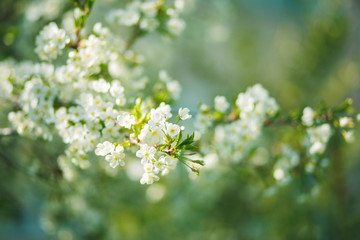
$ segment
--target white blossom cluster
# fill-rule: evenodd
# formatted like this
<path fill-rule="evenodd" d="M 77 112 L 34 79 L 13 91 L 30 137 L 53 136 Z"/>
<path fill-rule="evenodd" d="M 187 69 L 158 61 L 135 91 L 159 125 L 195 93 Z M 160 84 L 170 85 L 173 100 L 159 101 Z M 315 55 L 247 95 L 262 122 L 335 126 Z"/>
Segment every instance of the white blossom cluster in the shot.
<path fill-rule="evenodd" d="M 121 83 L 126 85 L 129 89 L 133 89 L 137 91 L 144 89 L 146 85 L 147 79 L 143 75 L 143 69 L 139 64 L 143 62 L 143 57 L 129 50 L 127 51 L 124 50 L 124 42 L 121 38 L 113 36 L 108 28 L 103 27 L 101 23 L 94 24 L 93 33 L 88 38 L 81 41 L 77 49 L 70 52 L 66 65 L 61 66 L 56 69 L 55 80 L 61 90 L 59 97 L 61 101 L 66 102 L 74 101 L 74 97 L 78 97 L 80 93 L 88 90 L 96 93 L 105 95 L 108 94 L 110 98 L 114 99 L 113 104 L 122 106 L 126 103 L 126 99 L 123 93 L 123 88 L 119 81 L 113 81 L 111 85 L 108 80 L 101 76 L 102 72 L 109 73 L 111 80 L 121 79 Z M 98 79 L 92 77 L 95 75 L 101 75 Z M 133 64 L 135 67 L 130 67 L 127 63 Z"/>
<path fill-rule="evenodd" d="M 174 168 L 182 151 L 175 146 L 180 144 L 183 127 L 179 126 L 177 122 L 191 118 L 188 108 L 180 108 L 176 123 L 168 122 L 172 116 L 170 105 L 163 102 L 158 105 L 154 105 L 155 100 L 150 96 L 144 96 L 141 92 L 145 87 L 148 81 L 143 75 L 143 70 L 140 65 L 144 60 L 142 56 L 124 48 L 126 44 L 120 38 L 113 36 L 109 29 L 97 23 L 89 36 L 80 40 L 73 50 L 69 51 L 68 58 L 65 65 L 22 63 L 17 64 L 5 62 L 1 64 L 1 79 L 0 90 L 5 93 L 0 96 L 15 98 L 12 93 L 14 88 L 21 89 L 20 93 L 16 98 L 17 109 L 8 115 L 9 121 L 16 129 L 19 134 L 35 137 L 42 137 L 49 140 L 55 135 L 59 135 L 67 146 L 65 153 L 58 158 L 58 164 L 67 179 L 73 179 L 74 173 L 71 163 L 83 168 L 90 167 L 90 153 L 94 151 L 96 155 L 104 156 L 110 167 L 124 166 L 126 157 L 137 156 L 145 168 L 141 182 L 150 184 L 159 179 L 159 175 L 165 175 Z M 37 51 L 43 60 L 55 59 L 69 41 L 64 31 L 58 28 L 55 23 L 50 23 L 39 35 L 37 39 Z M 164 71 L 159 72 L 159 83 L 163 85 L 165 93 L 172 99 L 178 99 L 182 87 Z M 143 96 L 146 98 L 142 103 L 139 97 Z"/>
<path fill-rule="evenodd" d="M 42 60 L 52 60 L 57 58 L 57 56 L 61 54 L 66 45 L 70 42 L 70 38 L 68 37 L 66 33 L 63 29 L 59 29 L 56 23 L 52 22 L 51 23 L 44 27 L 43 29 L 37 37 L 36 40 L 36 46 L 35 51 Z"/>
<path fill-rule="evenodd" d="M 81 41 L 78 49 L 70 52 L 68 61 L 67 65 L 73 68 L 70 71 L 74 73 L 78 72 L 82 75 L 87 73 L 89 75 L 99 73 L 101 69 L 100 66 L 102 64 L 106 64 L 112 59 L 116 58 L 118 54 L 122 51 L 123 45 L 124 44 L 122 40 L 113 36 L 107 28 L 103 27 L 101 23 L 94 24 L 93 33 L 88 38 Z"/>
<path fill-rule="evenodd" d="M 318 154 L 318 155 L 323 154 L 326 148 L 327 143 L 333 132 L 331 129 L 332 124 L 328 123 L 324 123 L 321 118 L 321 114 L 309 107 L 305 107 L 302 114 L 301 118 L 301 122 L 306 128 L 307 126 L 306 132 L 307 134 L 304 140 L 304 144 L 308 147 L 309 152 L 311 155 Z M 350 143 L 354 141 L 354 119 L 351 117 L 343 116 L 341 117 L 335 117 L 336 121 L 334 122 L 333 127 L 339 128 L 346 142 Z"/>
<path fill-rule="evenodd" d="M 30 2 L 25 11 L 25 16 L 26 20 L 27 20 L 33 24 L 35 22 L 42 18 L 48 20 L 54 19 L 55 18 L 59 16 L 65 6 L 64 5 L 62 1 L 63 0 L 39 0 L 41 1 L 36 1 Z"/>
<path fill-rule="evenodd" d="M 264 121 L 274 116 L 278 112 L 279 108 L 274 99 L 270 97 L 268 93 L 259 83 L 249 88 L 244 93 L 240 93 L 236 101 L 236 106 L 233 113 L 236 114 L 234 119 L 228 119 L 229 122 L 219 124 L 215 127 L 214 138 L 216 149 L 219 155 L 224 157 L 226 159 L 231 159 L 234 161 L 239 161 L 244 155 L 254 141 L 258 138 L 261 133 Z M 197 121 L 196 125 L 201 132 L 204 132 L 211 124 L 216 123 L 216 116 L 208 113 L 209 109 L 207 106 L 202 106 L 200 110 L 202 113 L 197 116 Z M 215 99 L 215 110 L 221 113 L 226 112 L 229 107 L 229 104 L 225 98 L 221 96 L 217 96 Z M 221 122 L 224 119 L 220 119 Z"/>
<path fill-rule="evenodd" d="M 50 128 L 54 127 L 65 143 L 69 145 L 65 153 L 68 159 L 82 167 L 90 166 L 86 154 L 94 148 L 100 137 L 117 137 L 119 128 L 112 120 L 118 112 L 118 109 L 126 103 L 124 88 L 118 79 L 90 78 L 92 74 L 99 73 L 101 64 L 108 65 L 111 57 L 116 58 L 123 49 L 117 48 L 119 40 L 114 40 L 108 30 L 99 24 L 95 24 L 94 33 L 80 43 L 78 49 L 71 51 L 66 65 L 55 67 L 49 64 L 38 65 L 34 64 L 20 64 L 15 69 L 16 74 L 14 80 L 25 87 L 21 93 L 19 101 L 21 111 L 9 114 L 9 119 L 16 127 L 19 133 L 43 137 L 50 140 L 53 133 Z"/>
<path fill-rule="evenodd" d="M 119 113 L 116 109 L 116 97 L 111 97 L 105 100 L 103 96 L 99 94 L 89 92 L 81 94 L 77 106 L 73 106 L 69 108 L 61 107 L 56 112 L 56 127 L 64 142 L 70 145 L 66 153 L 69 158 L 73 159 L 73 163 L 83 164 L 87 164 L 86 157 L 86 153 L 93 150 L 97 142 L 103 138 L 112 139 L 120 136 L 119 127 L 114 120 Z M 98 90 L 104 88 L 108 90 L 102 94 L 109 93 L 111 87 L 115 87 L 120 88 L 120 92 L 124 90 L 117 80 L 113 80 L 111 84 L 102 79 L 89 83 L 99 84 Z M 85 161 L 79 161 L 76 159 L 81 159 Z"/>
<path fill-rule="evenodd" d="M 21 111 L 13 111 L 8 114 L 8 117 L 10 121 L 16 129 L 18 133 L 33 137 L 40 136 L 51 141 L 52 137 L 52 133 L 49 125 L 54 121 L 54 110 L 53 106 L 58 92 L 46 79 L 48 79 L 54 74 L 54 66 L 49 64 L 33 64 L 26 62 L 17 65 L 17 64 L 8 62 L 8 64 L 4 65 L 4 73 L 7 77 L 7 81 L 2 81 L 1 85 L 6 84 L 8 89 L 13 89 L 13 92 L 2 96 L 16 102 Z M 18 87 L 21 87 L 21 91 L 19 91 Z M 15 88 L 17 93 L 14 93 Z"/>
<path fill-rule="evenodd" d="M 178 17 L 182 12 L 184 8 L 184 0 L 175 0 L 171 6 L 166 6 L 166 1 L 158 0 L 148 0 L 143 2 L 138 0 L 132 2 L 124 9 L 119 9 L 111 11 L 108 17 L 108 22 L 116 22 L 119 24 L 127 26 L 133 26 L 137 25 L 141 30 L 146 31 L 153 31 L 158 28 L 165 29 L 172 35 L 177 36 L 181 34 L 184 29 L 186 25 L 184 20 Z"/>
<path fill-rule="evenodd" d="M 232 107 L 226 96 L 215 96 L 213 107 L 202 104 L 194 122 L 198 132 L 184 138 L 185 128 L 178 123 L 191 118 L 188 108 L 180 108 L 174 117 L 170 104 L 180 98 L 181 85 L 164 70 L 160 71 L 152 93 L 142 91 L 150 84 L 141 64 L 146 60 L 143 56 L 129 49 L 129 43 L 114 35 L 100 23 L 96 23 L 88 36 L 80 36 L 71 42 L 65 31 L 53 23 L 49 23 L 40 33 L 36 39 L 36 52 L 42 60 L 49 61 L 57 58 L 67 46 L 68 50 L 67 60 L 54 64 L 46 63 L 36 64 L 28 62 L 17 63 L 10 61 L 0 63 L 0 95 L 2 103 L 9 101 L 14 102 L 7 118 L 19 134 L 51 140 L 55 136 L 59 136 L 66 146 L 65 153 L 58 158 L 58 164 L 67 180 L 74 179 L 74 165 L 84 169 L 90 166 L 92 153 L 105 159 L 103 163 L 113 169 L 119 166 L 126 166 L 128 159 L 135 158 L 141 163 L 143 170 L 140 182 L 144 184 L 151 184 L 159 180 L 160 176 L 168 174 L 176 165 L 179 160 L 197 174 L 199 165 L 203 165 L 197 154 L 190 157 L 189 152 L 197 148 L 191 144 L 202 136 L 199 152 L 217 159 L 228 159 L 236 162 L 241 160 L 249 151 L 261 134 L 264 123 L 273 119 L 280 109 L 277 103 L 261 85 L 257 84 L 240 93 Z M 114 10 L 108 17 L 122 25 L 131 26 L 146 31 L 157 29 L 162 32 L 166 31 L 172 35 L 179 35 L 186 25 L 179 16 L 184 6 L 183 0 L 171 1 L 171 7 L 166 1 L 156 0 L 132 1 L 125 10 Z M 346 141 L 350 142 L 354 140 L 354 118 L 343 116 L 336 118 L 332 124 L 320 122 L 321 114 L 307 106 L 301 117 L 302 123 L 306 128 L 305 144 L 311 156 L 323 154 L 332 132 L 331 128 L 335 124 L 340 129 Z M 273 177 L 278 180 L 286 179 L 289 172 L 299 164 L 299 157 L 289 148 L 284 148 L 283 155 L 274 167 Z M 79 7 L 75 12 L 75 20 L 83 21 L 88 16 Z"/>
<path fill-rule="evenodd" d="M 168 122 L 172 115 L 170 106 L 162 102 L 159 107 L 148 110 L 143 108 L 141 113 L 136 117 L 126 112 L 120 112 L 117 116 L 115 121 L 119 128 L 127 133 L 129 137 L 128 142 L 123 143 L 111 142 L 107 141 L 98 144 L 94 154 L 102 156 L 109 162 L 111 167 L 124 166 L 124 148 L 121 144 L 131 149 L 128 150 L 136 151 L 136 156 L 140 159 L 144 169 L 144 173 L 140 181 L 143 184 L 151 184 L 155 181 L 159 180 L 159 175 L 165 175 L 176 166 L 177 160 L 171 153 L 176 146 L 172 144 L 184 128 L 176 124 Z M 191 117 L 187 108 L 181 108 L 179 111 L 178 119 L 185 120 Z M 160 146 L 166 146 L 166 148 L 160 148 Z"/>
<path fill-rule="evenodd" d="M 346 142 L 351 143 L 355 141 L 355 136 L 354 123 L 353 118 L 347 117 L 340 117 L 338 121 L 339 121 L 339 126 L 342 130 L 342 134 Z"/>
<path fill-rule="evenodd" d="M 303 114 L 301 119 L 304 126 L 312 126 L 314 122 L 316 116 L 316 112 L 310 107 L 305 107 L 303 111 Z"/>
<path fill-rule="evenodd" d="M 214 106 L 215 110 L 216 110 L 222 113 L 225 113 L 228 109 L 230 105 L 229 102 L 227 102 L 226 98 L 223 96 L 216 96 L 214 100 Z"/>
<path fill-rule="evenodd" d="M 110 166 L 113 168 L 117 167 L 118 165 L 122 166 L 126 165 L 125 164 L 123 160 L 125 158 L 124 149 L 122 146 L 116 146 L 111 143 L 107 141 L 98 144 L 96 150 L 95 149 L 95 154 L 101 156 L 105 156 L 106 161 L 108 161 Z"/>
<path fill-rule="evenodd" d="M 290 172 L 293 168 L 298 166 L 300 162 L 300 157 L 298 152 L 297 152 L 289 146 L 288 145 L 284 145 L 282 149 L 282 153 L 281 156 L 276 162 L 273 169 L 273 177 L 278 181 L 283 184 L 287 183 L 291 178 L 291 176 Z"/>
<path fill-rule="evenodd" d="M 323 124 L 321 125 L 316 127 L 312 127 L 307 129 L 306 144 L 309 148 L 309 153 L 312 154 L 322 154 L 326 150 L 326 146 L 332 134 L 331 126 L 328 124 Z"/>
<path fill-rule="evenodd" d="M 51 140 L 52 139 L 52 135 L 47 125 L 54 121 L 54 110 L 53 106 L 57 90 L 53 88 L 50 88 L 43 84 L 43 82 L 40 77 L 35 76 L 25 83 L 25 86 L 20 96 L 20 105 L 22 109 L 22 112 L 11 112 L 9 115 L 9 119 L 16 127 L 17 131 L 21 134 L 27 133 L 31 133 L 37 136 L 41 135 L 43 138 Z"/>

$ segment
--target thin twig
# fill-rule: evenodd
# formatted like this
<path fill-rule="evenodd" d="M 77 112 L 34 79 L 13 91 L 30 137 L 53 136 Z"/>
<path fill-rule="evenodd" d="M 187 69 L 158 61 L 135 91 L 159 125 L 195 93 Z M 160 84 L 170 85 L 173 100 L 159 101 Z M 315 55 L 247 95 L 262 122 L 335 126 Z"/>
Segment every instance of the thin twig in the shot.
<path fill-rule="evenodd" d="M 265 127 L 274 126 L 285 126 L 283 125 L 298 126 L 300 124 L 297 120 L 291 119 L 287 119 L 279 118 L 281 119 L 269 120 L 265 120 L 264 125 Z"/>
<path fill-rule="evenodd" d="M 133 30 L 132 34 L 126 43 L 125 48 L 125 50 L 127 50 L 131 48 L 134 44 L 138 38 L 142 33 L 141 29 L 140 29 L 139 25 L 135 25 L 137 26 L 134 26 L 134 30 Z"/>
<path fill-rule="evenodd" d="M 75 30 L 75 34 L 76 38 L 75 42 L 71 42 L 69 46 L 72 48 L 77 49 L 79 46 L 81 39 L 80 31 L 82 30 L 84 26 L 86 21 L 85 21 L 86 19 L 89 15 L 91 11 L 92 3 L 90 7 L 87 4 L 88 0 L 83 0 L 85 1 L 79 2 L 76 5 L 81 9 L 84 11 L 84 22 L 82 22 L 82 24 L 78 26 L 76 26 Z"/>

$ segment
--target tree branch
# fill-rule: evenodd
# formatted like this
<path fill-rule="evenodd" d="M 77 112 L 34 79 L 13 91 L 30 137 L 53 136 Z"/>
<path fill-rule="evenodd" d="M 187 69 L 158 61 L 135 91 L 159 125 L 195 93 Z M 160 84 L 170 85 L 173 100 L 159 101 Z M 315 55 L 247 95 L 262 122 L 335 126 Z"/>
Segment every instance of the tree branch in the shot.
<path fill-rule="evenodd" d="M 86 0 L 80 1 L 80 0 L 75 3 L 84 13 L 85 14 L 78 19 L 75 19 L 75 26 L 76 26 L 75 30 L 75 34 L 76 38 L 75 42 L 71 42 L 69 46 L 72 48 L 77 49 L 79 46 L 81 39 L 80 32 L 83 28 L 86 22 L 86 20 L 90 13 L 95 0 Z"/>
<path fill-rule="evenodd" d="M 134 43 L 135 43 L 139 36 L 143 33 L 140 28 L 138 24 L 135 27 L 134 25 L 134 29 L 132 33 L 132 34 L 126 43 L 125 48 L 125 50 L 127 50 L 131 48 Z"/>

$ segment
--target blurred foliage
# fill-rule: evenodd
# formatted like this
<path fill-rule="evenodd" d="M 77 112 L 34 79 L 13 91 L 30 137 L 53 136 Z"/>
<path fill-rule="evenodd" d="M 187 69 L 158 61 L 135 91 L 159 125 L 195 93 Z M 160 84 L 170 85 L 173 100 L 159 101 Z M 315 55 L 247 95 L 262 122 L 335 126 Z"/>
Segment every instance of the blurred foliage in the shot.
<path fill-rule="evenodd" d="M 357 130 L 357 141 L 351 145 L 344 145 L 341 135 L 333 137 L 326 155 L 330 163 L 329 168 L 321 175 L 320 184 L 307 175 L 293 181 L 290 185 L 270 187 L 269 181 L 263 179 L 263 173 L 271 169 L 236 165 L 229 169 L 205 170 L 196 180 L 189 178 L 184 168 L 179 168 L 176 173 L 149 187 L 141 185 L 127 176 L 132 174 L 119 171 L 112 177 L 96 174 L 95 168 L 102 164 L 96 163 L 88 170 L 76 170 L 77 176 L 74 182 L 63 182 L 56 166 L 56 158 L 62 151 L 60 141 L 56 148 L 40 140 L 20 139 L 15 136 L 0 138 L 0 239 L 281 239 L 360 239 L 360 191 L 359 134 Z M 358 1 L 327 0 L 306 1 L 302 0 L 287 1 L 283 0 L 260 1 L 240 0 L 197 0 L 186 15 L 187 30 L 175 43 L 152 34 L 136 42 L 135 49 L 145 53 L 148 60 L 146 67 L 154 75 L 159 69 L 166 68 L 182 83 L 183 91 L 181 103 L 194 109 L 199 102 L 211 103 L 215 95 L 233 96 L 251 84 L 260 82 L 274 95 L 283 110 L 299 109 L 306 105 L 315 106 L 322 101 L 332 104 L 339 104 L 346 96 L 353 97 L 355 107 L 360 110 L 359 77 L 359 40 L 360 7 Z M 9 57 L 21 60 L 36 60 L 33 50 L 35 36 L 45 23 L 52 21 L 62 22 L 60 16 L 72 6 L 64 0 L 56 14 L 42 17 L 31 22 L 25 19 L 30 4 L 37 1 L 11 0 L 0 0 L 0 60 Z M 262 141 L 270 156 L 277 151 L 277 141 L 296 145 L 300 140 L 295 137 L 297 130 L 286 127 L 268 129 Z M 115 1 L 96 1 L 87 26 L 91 27 L 95 21 L 103 19 L 109 9 L 124 5 Z M 113 30 L 118 30 L 118 34 L 126 36 L 126 31 L 110 24 Z M 277 131 L 278 139 L 269 138 L 271 131 Z M 270 157 L 261 156 L 271 162 Z"/>

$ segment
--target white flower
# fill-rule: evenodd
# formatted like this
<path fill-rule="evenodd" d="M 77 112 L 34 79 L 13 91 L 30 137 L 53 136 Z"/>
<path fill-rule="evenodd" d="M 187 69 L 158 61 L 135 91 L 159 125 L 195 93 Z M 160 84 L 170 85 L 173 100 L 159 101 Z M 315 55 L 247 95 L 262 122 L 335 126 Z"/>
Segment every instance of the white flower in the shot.
<path fill-rule="evenodd" d="M 109 102 L 105 102 L 107 103 L 102 103 L 99 107 L 98 105 L 97 112 L 95 114 L 97 117 L 98 115 L 100 119 L 103 120 L 107 119 L 110 114 L 110 117 L 113 113 L 113 103 Z"/>
<path fill-rule="evenodd" d="M 128 9 L 126 10 L 121 12 L 120 21 L 120 23 L 126 26 L 132 26 L 136 24 L 139 20 L 140 18 L 140 14 L 137 10 L 133 9 Z"/>
<path fill-rule="evenodd" d="M 160 71 L 159 72 L 159 80 L 164 82 L 166 83 L 171 81 L 172 80 L 168 73 L 166 72 L 168 71 L 162 70 Z"/>
<path fill-rule="evenodd" d="M 99 22 L 95 24 L 93 28 L 94 33 L 98 34 L 99 35 L 103 38 L 106 38 L 109 34 L 109 29 L 102 26 L 103 25 Z"/>
<path fill-rule="evenodd" d="M 159 130 L 150 130 L 148 134 L 147 133 L 146 143 L 154 145 L 156 144 L 160 144 L 164 143 L 164 138 L 163 140 L 164 135 L 163 131 Z"/>
<path fill-rule="evenodd" d="M 109 162 L 110 167 L 114 168 L 118 166 L 118 165 L 123 166 L 125 165 L 125 162 L 122 160 L 125 158 L 124 149 L 122 146 L 117 146 L 115 149 L 115 151 L 113 151 L 108 155 L 104 158 Z"/>
<path fill-rule="evenodd" d="M 165 120 L 166 120 L 163 113 L 162 113 L 160 109 L 152 109 L 150 115 L 150 120 L 148 122 L 149 125 L 151 130 L 162 130 L 164 127 Z"/>
<path fill-rule="evenodd" d="M 169 93 L 171 94 L 172 98 L 177 99 L 180 97 L 181 90 L 182 90 L 181 86 L 178 81 L 174 80 L 167 82 L 166 86 Z"/>
<path fill-rule="evenodd" d="M 308 140 L 310 144 L 309 153 L 312 154 L 321 154 L 325 151 L 326 145 L 332 133 L 331 132 L 331 128 L 329 124 L 323 124 L 319 126 L 307 129 L 308 139 Z"/>
<path fill-rule="evenodd" d="M 278 168 L 273 172 L 273 176 L 276 180 L 280 180 L 283 179 L 285 174 L 284 175 L 284 171 L 280 168 Z"/>
<path fill-rule="evenodd" d="M 155 162 L 154 165 L 157 171 L 161 171 L 165 169 L 167 167 L 167 163 L 166 158 L 165 156 L 161 156 L 158 160 L 158 161 Z"/>
<path fill-rule="evenodd" d="M 268 114 L 268 116 L 273 116 L 279 111 L 279 107 L 274 98 L 270 98 L 266 100 L 265 105 L 266 110 L 266 114 Z"/>
<path fill-rule="evenodd" d="M 100 79 L 97 81 L 92 81 L 92 87 L 96 92 L 100 92 L 105 93 L 110 89 L 110 83 L 106 82 L 104 79 Z"/>
<path fill-rule="evenodd" d="M 141 142 L 150 145 L 162 144 L 164 141 L 163 136 L 164 138 L 164 134 L 162 130 L 157 130 L 159 129 L 153 130 L 151 130 L 148 124 L 145 124 L 144 128 L 141 131 L 138 137 Z"/>
<path fill-rule="evenodd" d="M 155 181 L 158 181 L 159 179 L 159 177 L 155 174 L 151 172 L 145 172 L 142 177 L 140 181 L 141 184 L 151 184 Z"/>
<path fill-rule="evenodd" d="M 57 58 L 57 57 L 62 51 L 65 47 L 70 41 L 70 38 L 68 37 L 63 29 L 59 29 L 56 23 L 52 22 L 43 28 L 43 29 L 39 34 L 36 39 L 36 43 L 37 47 L 36 47 L 35 51 L 42 60 L 49 60 Z"/>
<path fill-rule="evenodd" d="M 195 127 L 201 131 L 202 132 L 208 127 L 211 125 L 211 121 L 207 115 L 203 114 L 197 114 L 196 118 Z"/>
<path fill-rule="evenodd" d="M 34 84 L 31 88 L 31 90 L 30 90 L 32 94 L 33 94 L 36 99 L 42 99 L 44 98 L 46 93 L 46 89 L 45 86 L 44 86 L 40 84 Z"/>
<path fill-rule="evenodd" d="M 95 152 L 96 155 L 103 156 L 107 155 L 108 153 L 114 150 L 115 146 L 111 143 L 108 141 L 104 141 L 106 142 L 100 143 L 98 144 L 96 149 Z"/>
<path fill-rule="evenodd" d="M 342 135 L 343 135 L 344 138 L 347 143 L 353 143 L 355 140 L 355 134 L 354 130 L 351 130 L 347 131 L 343 131 Z"/>
<path fill-rule="evenodd" d="M 123 96 L 124 89 L 121 85 L 121 83 L 117 80 L 113 80 L 111 84 L 110 91 L 110 93 L 113 97 L 118 98 L 124 97 Z"/>
<path fill-rule="evenodd" d="M 69 110 L 69 119 L 73 121 L 74 122 L 78 122 L 79 120 L 84 118 L 85 114 L 84 109 L 81 107 L 70 107 Z"/>
<path fill-rule="evenodd" d="M 253 110 L 255 105 L 255 99 L 251 96 L 248 94 L 244 93 L 240 93 L 238 96 L 237 101 L 236 99 L 236 104 L 241 111 L 244 112 L 249 112 Z"/>
<path fill-rule="evenodd" d="M 162 113 L 165 118 L 167 119 L 172 117 L 171 110 L 171 109 L 170 105 L 168 105 L 163 102 L 162 102 L 157 109 L 158 110 Z"/>
<path fill-rule="evenodd" d="M 174 4 L 176 9 L 179 11 L 183 10 L 184 6 L 184 0 L 175 0 Z"/>
<path fill-rule="evenodd" d="M 69 128 L 69 130 L 71 133 L 72 141 L 78 140 L 82 140 L 85 136 L 86 132 L 85 128 L 79 123 L 76 124 L 76 125 Z"/>
<path fill-rule="evenodd" d="M 171 18 L 167 23 L 167 27 L 170 33 L 171 33 L 177 36 L 181 34 L 181 33 L 185 28 L 186 24 L 185 24 L 184 20 L 177 18 Z"/>
<path fill-rule="evenodd" d="M 99 134 L 99 130 L 102 129 L 102 125 L 99 122 L 89 121 L 85 126 L 87 129 L 90 135 L 91 134 L 97 134 L 95 135 Z"/>
<path fill-rule="evenodd" d="M 167 126 L 167 130 L 166 128 L 167 133 L 170 137 L 174 137 L 177 136 L 180 132 L 180 127 L 177 125 L 176 124 L 168 123 Z"/>
<path fill-rule="evenodd" d="M 256 84 L 253 86 L 248 88 L 246 92 L 257 101 L 264 102 L 268 100 L 269 96 L 269 95 L 266 89 L 265 90 L 261 84 Z"/>
<path fill-rule="evenodd" d="M 92 94 L 90 93 L 83 93 L 80 95 L 80 99 L 76 102 L 85 108 L 87 108 L 91 106 L 93 106 L 94 102 L 94 98 Z"/>
<path fill-rule="evenodd" d="M 314 128 L 309 128 L 307 131 L 311 142 L 322 141 L 320 142 L 326 143 L 330 137 L 331 135 L 331 128 L 329 124 L 323 124 L 319 126 Z"/>
<path fill-rule="evenodd" d="M 75 8 L 74 11 L 74 18 L 78 20 L 79 18 L 80 20 L 80 17 L 84 16 L 84 11 L 83 10 L 79 8 Z"/>
<path fill-rule="evenodd" d="M 229 104 L 224 96 L 216 96 L 214 100 L 215 103 L 214 106 L 216 110 L 223 113 L 228 109 L 230 104 Z"/>
<path fill-rule="evenodd" d="M 144 166 L 144 171 L 148 173 L 150 172 L 154 172 L 153 171 L 154 166 L 150 163 L 145 163 Z"/>
<path fill-rule="evenodd" d="M 156 148 L 146 145 L 148 144 L 143 144 L 139 147 L 141 148 L 136 152 L 136 155 L 137 157 L 142 159 L 141 162 L 143 164 L 144 164 L 153 160 L 154 158 L 155 153 L 157 152 L 156 149 Z"/>
<path fill-rule="evenodd" d="M 92 151 L 94 147 L 97 139 L 100 137 L 100 133 L 98 131 L 97 134 L 92 134 L 94 133 L 87 134 L 82 143 L 83 145 L 84 150 L 87 152 Z"/>
<path fill-rule="evenodd" d="M 155 30 L 159 25 L 159 21 L 154 18 L 143 18 L 142 20 L 141 18 L 140 24 L 140 28 L 143 29 L 150 31 Z"/>
<path fill-rule="evenodd" d="M 120 106 L 124 106 L 126 103 L 126 99 L 123 95 L 122 97 L 116 98 L 115 103 L 116 101 L 116 105 Z"/>
<path fill-rule="evenodd" d="M 117 121 L 120 126 L 130 129 L 132 125 L 134 125 L 136 123 L 135 116 L 131 115 L 130 114 L 126 112 L 122 112 L 117 118 Z"/>
<path fill-rule="evenodd" d="M 56 118 L 56 128 L 60 130 L 61 129 L 65 129 L 68 125 L 69 116 L 68 116 L 66 112 L 66 108 L 64 107 L 62 107 L 58 109 L 55 114 Z"/>
<path fill-rule="evenodd" d="M 339 124 L 341 128 L 349 127 L 347 126 L 349 125 L 351 121 L 349 117 L 341 117 L 339 120 Z"/>
<path fill-rule="evenodd" d="M 150 129 L 148 124 L 145 124 L 142 130 L 141 130 L 139 135 L 138 136 L 139 140 L 142 141 L 145 139 L 150 130 Z"/>
<path fill-rule="evenodd" d="M 150 2 L 145 2 L 141 4 L 140 8 L 142 12 L 146 15 L 151 17 L 155 17 L 156 13 L 157 15 L 158 7 L 158 3 L 154 1 L 148 1 Z"/>
<path fill-rule="evenodd" d="M 321 154 L 325 151 L 326 145 L 323 143 L 319 141 L 317 141 L 313 143 L 310 148 L 309 151 L 310 154 Z"/>
<path fill-rule="evenodd" d="M 105 126 L 106 127 L 113 127 L 115 124 L 117 122 L 113 120 L 117 118 L 115 117 L 119 115 L 119 112 L 117 110 L 113 109 L 109 109 L 106 111 Z"/>
<path fill-rule="evenodd" d="M 360 123 L 360 114 L 357 114 L 356 118 L 358 122 L 359 121 Z"/>
<path fill-rule="evenodd" d="M 210 107 L 209 106 L 205 104 L 201 104 L 200 107 L 200 112 L 204 113 L 209 111 L 210 109 Z"/>
<path fill-rule="evenodd" d="M 316 115 L 316 113 L 312 108 L 308 107 L 304 108 L 302 117 L 301 120 L 302 118 L 302 123 L 306 126 L 311 126 L 313 123 L 314 119 Z"/>
<path fill-rule="evenodd" d="M 105 127 L 102 131 L 102 134 L 104 138 L 109 138 L 114 137 L 114 138 L 118 136 L 119 136 L 120 133 L 119 132 L 120 128 L 119 127 L 114 125 L 115 126 L 109 126 Z"/>
<path fill-rule="evenodd" d="M 180 108 L 178 111 L 179 118 L 182 120 L 186 120 L 191 118 L 193 116 L 189 114 L 190 110 L 187 108 Z"/>

